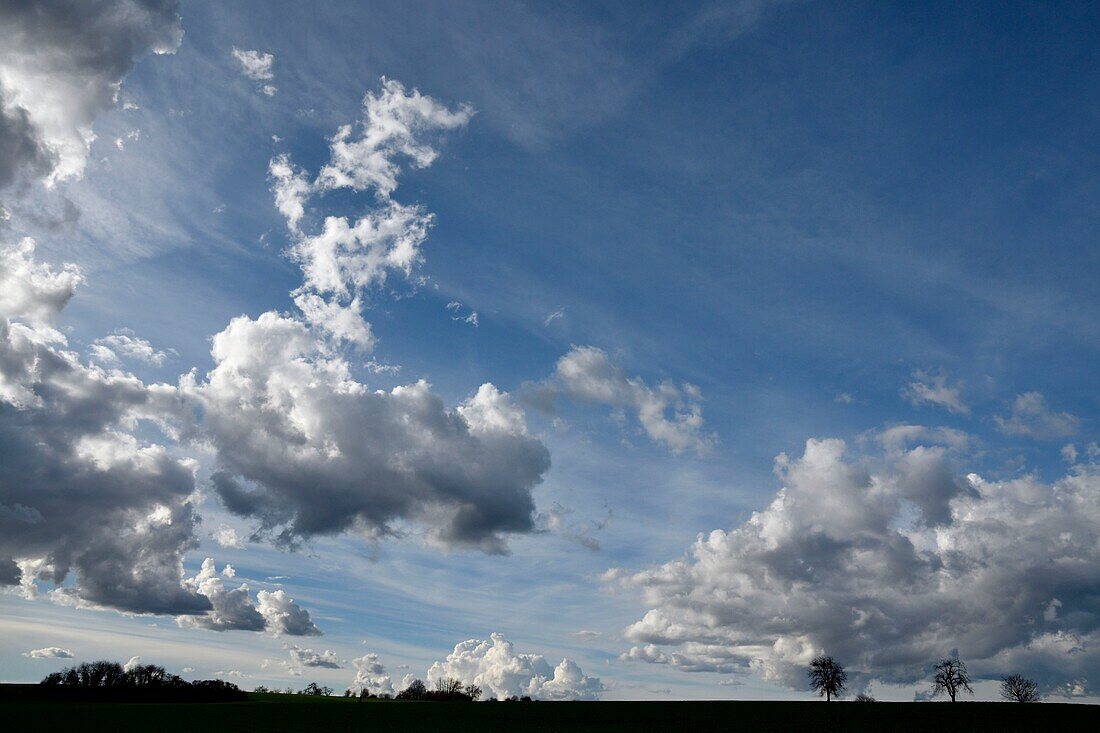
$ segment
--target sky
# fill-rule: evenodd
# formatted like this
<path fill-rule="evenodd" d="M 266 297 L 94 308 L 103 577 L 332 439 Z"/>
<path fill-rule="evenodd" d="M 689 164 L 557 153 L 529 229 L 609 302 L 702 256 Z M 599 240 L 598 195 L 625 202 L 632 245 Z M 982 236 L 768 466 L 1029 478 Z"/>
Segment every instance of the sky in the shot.
<path fill-rule="evenodd" d="M 0 2 L 0 680 L 33 681 L 78 660 L 139 658 L 192 678 L 219 676 L 239 684 L 397 691 L 413 677 L 475 680 L 492 695 L 530 694 L 547 699 L 807 699 L 807 663 L 825 653 L 848 667 L 851 688 L 884 699 L 925 699 L 932 663 L 956 654 L 969 665 L 978 699 L 994 699 L 1003 674 L 1031 675 L 1050 697 L 1095 702 L 1100 673 L 1100 458 L 1097 391 L 1100 68 L 1097 9 L 1085 3 L 906 3 L 743 0 L 717 3 L 201 2 Z"/>

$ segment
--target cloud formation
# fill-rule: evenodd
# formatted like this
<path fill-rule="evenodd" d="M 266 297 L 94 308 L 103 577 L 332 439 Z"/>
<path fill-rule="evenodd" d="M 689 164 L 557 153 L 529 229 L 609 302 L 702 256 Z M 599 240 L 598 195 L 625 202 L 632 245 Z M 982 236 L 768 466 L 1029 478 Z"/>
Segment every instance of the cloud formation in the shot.
<path fill-rule="evenodd" d="M 257 609 L 264 620 L 266 629 L 275 635 L 300 636 L 314 636 L 323 634 L 312 621 L 309 612 L 297 604 L 282 589 L 271 592 L 262 590 L 257 593 Z"/>
<path fill-rule="evenodd" d="M 244 50 L 234 47 L 231 52 L 232 56 L 240 63 L 242 73 L 251 80 L 258 82 L 268 82 L 274 79 L 272 68 L 274 61 L 274 56 L 269 53 L 264 53 L 254 50 Z M 257 89 L 268 96 L 273 96 L 277 91 L 277 87 L 271 84 L 260 84 Z"/>
<path fill-rule="evenodd" d="M 220 547 L 240 549 L 244 547 L 243 541 L 232 527 L 223 526 L 211 533 L 211 537 Z"/>
<path fill-rule="evenodd" d="M 424 381 L 378 392 L 355 380 L 338 347 L 347 343 L 368 351 L 374 338 L 360 312 L 361 298 L 395 272 L 410 275 L 430 223 L 430 214 L 390 199 L 403 160 L 424 168 L 437 158 L 432 136 L 464 125 L 472 113 L 464 106 L 455 111 L 394 81 L 383 79 L 381 90 L 364 97 L 364 117 L 357 126 L 344 126 L 332 140 L 330 159 L 313 182 L 284 155 L 273 159 L 270 169 L 276 204 L 285 217 L 293 240 L 288 254 L 302 266 L 304 284 L 292 294 L 302 316 L 266 312 L 257 318 L 237 317 L 213 339 L 214 368 L 201 383 L 192 375 L 180 387 L 202 412 L 201 426 L 192 437 L 217 448 L 219 467 L 212 480 L 216 492 L 231 512 L 260 521 L 260 532 L 289 548 L 313 536 L 354 531 L 373 540 L 419 526 L 433 542 L 504 552 L 506 534 L 534 529 L 532 490 L 549 467 L 549 456 L 541 441 L 528 434 L 523 413 L 503 391 L 488 383 L 455 408 L 447 408 Z M 352 224 L 346 216 L 327 216 L 320 231 L 311 235 L 302 230 L 312 197 L 337 188 L 374 191 L 377 204 Z"/>
<path fill-rule="evenodd" d="M 578 401 L 603 405 L 632 412 L 649 438 L 677 454 L 690 450 L 700 454 L 708 452 L 716 442 L 715 436 L 705 431 L 702 413 L 702 395 L 697 386 L 687 383 L 677 386 L 669 380 L 652 387 L 639 377 L 628 378 L 603 350 L 590 346 L 575 346 L 557 361 L 555 376 L 545 384 L 549 389 Z"/>
<path fill-rule="evenodd" d="M 574 542 L 594 552 L 598 552 L 601 546 L 599 540 L 595 535 L 606 528 L 611 521 L 613 514 L 609 507 L 605 515 L 601 520 L 586 519 L 582 521 L 575 520 L 572 516 L 575 511 L 556 502 L 550 508 L 538 513 L 537 518 L 540 528 L 550 532 L 555 532 L 568 541 Z"/>
<path fill-rule="evenodd" d="M 439 133 L 464 127 L 473 116 L 473 110 L 466 104 L 452 110 L 414 88 L 410 92 L 399 82 L 382 77 L 380 93 L 368 92 L 363 99 L 363 118 L 356 126 L 343 125 L 331 139 L 331 161 L 320 170 L 316 186 L 322 189 L 349 188 L 359 191 L 373 189 L 382 200 L 388 199 L 397 186 L 397 177 L 401 170 L 398 160 L 405 159 L 415 168 L 427 168 L 439 156 L 431 138 Z"/>
<path fill-rule="evenodd" d="M 494 632 L 488 641 L 473 639 L 459 643 L 444 660 L 435 662 L 427 671 L 429 684 L 448 677 L 481 687 L 485 695 L 501 700 L 514 696 L 528 696 L 544 700 L 595 700 L 605 688 L 599 678 L 587 676 L 576 663 L 564 658 L 556 667 L 552 667 L 543 656 L 515 652 L 513 645 L 500 634 Z"/>
<path fill-rule="evenodd" d="M 829 653 L 848 667 L 859 685 L 871 678 L 907 684 L 924 678 L 928 663 L 956 648 L 977 675 L 995 678 L 1006 672 L 1022 672 L 1041 680 L 1049 690 L 1075 684 L 1092 691 L 1100 673 L 1100 617 L 1093 570 L 1100 558 L 1100 466 L 1076 464 L 1068 475 L 1049 485 L 1031 475 L 1004 482 L 986 481 L 974 473 L 961 478 L 950 464 L 947 446 L 930 444 L 935 433 L 929 431 L 919 445 L 901 447 L 866 463 L 848 461 L 842 440 L 809 440 L 799 459 L 780 455 L 775 466 L 785 485 L 769 506 L 735 529 L 700 535 L 686 557 L 633 574 L 611 570 L 606 580 L 639 590 L 649 610 L 624 633 L 636 645 L 625 657 L 695 671 L 755 671 L 769 679 L 796 688 L 805 687 L 805 666 L 816 654 Z"/>
<path fill-rule="evenodd" d="M 339 669 L 343 666 L 336 654 L 329 649 L 322 652 L 317 652 L 311 649 L 305 649 L 292 644 L 287 649 L 293 665 L 302 667 Z"/>
<path fill-rule="evenodd" d="M 246 585 L 228 589 L 224 583 L 235 575 L 229 565 L 219 574 L 211 557 L 194 577 L 183 578 L 183 556 L 195 546 L 194 461 L 174 457 L 166 446 L 137 439 L 134 431 L 143 423 L 158 427 L 170 440 L 189 423 L 190 406 L 176 387 L 160 384 L 146 385 L 130 374 L 81 362 L 52 324 L 82 279 L 75 267 L 53 268 L 35 261 L 33 240 L 25 239 L 17 245 L 0 247 L 0 428 L 0 583 L 21 586 L 25 595 L 36 593 L 36 580 L 48 580 L 59 586 L 52 594 L 56 601 L 78 606 L 113 608 L 125 612 L 177 615 L 180 625 L 219 630 L 266 630 L 277 635 L 311 635 L 320 633 L 307 613 L 282 592 L 260 592 L 254 605 Z M 129 333 L 118 332 L 110 347 L 152 359 L 159 353 Z M 72 574 L 74 583 L 61 585 Z"/>
<path fill-rule="evenodd" d="M 1039 440 L 1050 440 L 1067 437 L 1076 433 L 1080 423 L 1080 418 L 1065 412 L 1056 412 L 1049 408 L 1043 395 L 1035 391 L 1019 394 L 1014 401 L 1010 415 L 1006 417 L 994 416 L 994 420 L 999 430 L 1004 434 L 1027 437 Z"/>
<path fill-rule="evenodd" d="M 297 636 L 320 635 L 320 631 L 311 620 L 309 612 L 299 606 L 281 590 L 271 593 L 261 590 L 257 595 L 258 605 L 252 602 L 248 584 L 243 584 L 230 589 L 225 586 L 225 581 L 235 577 L 235 570 L 228 564 L 218 574 L 214 558 L 204 558 L 199 573 L 185 581 L 186 585 L 209 600 L 212 608 L 209 612 L 199 615 L 182 615 L 176 618 L 180 626 L 202 628 L 215 631 L 244 630 L 249 631 L 267 631 L 276 636 L 282 635 Z"/>
<path fill-rule="evenodd" d="M 172 348 L 165 351 L 157 349 L 147 340 L 139 337 L 131 330 L 123 328 L 116 330 L 109 335 L 95 340 L 89 350 L 89 355 L 107 366 L 120 367 L 124 358 L 154 366 L 162 366 L 175 352 Z"/>
<path fill-rule="evenodd" d="M 95 137 L 92 128 L 95 117 L 115 104 L 121 81 L 143 55 L 173 53 L 182 39 L 178 3 L 173 0 L 53 0 L 33 3 L 18 2 L 0 4 L 0 187 L 22 177 L 50 184 L 82 176 L 89 148 Z"/>
<path fill-rule="evenodd" d="M 452 315 L 451 317 L 453 321 L 464 322 L 476 328 L 479 326 L 479 321 L 478 312 L 471 310 L 465 317 L 460 313 L 464 305 L 458 301 L 452 301 L 445 306 L 448 311 L 451 311 Z"/>
<path fill-rule="evenodd" d="M 373 344 L 370 328 L 360 314 L 362 299 L 367 292 L 384 284 L 392 273 L 409 277 L 422 259 L 421 248 L 434 218 L 420 206 L 402 204 L 392 199 L 403 160 L 416 169 L 430 166 L 438 156 L 436 140 L 441 133 L 465 126 L 474 112 L 465 105 L 453 110 L 414 89 L 409 92 L 401 83 L 383 78 L 379 92 L 368 92 L 363 99 L 363 118 L 355 125 L 343 125 L 330 141 L 330 158 L 313 181 L 284 154 L 272 159 L 269 170 L 277 208 L 284 216 L 293 239 L 288 253 L 302 268 L 304 283 L 293 295 L 308 322 L 335 338 L 368 350 Z M 346 216 L 325 216 L 319 230 L 307 234 L 300 228 L 312 198 L 335 189 L 374 192 L 376 203 L 353 222 Z"/>
<path fill-rule="evenodd" d="M 242 50 L 234 47 L 231 52 L 234 58 L 240 63 L 243 73 L 250 79 L 257 81 L 265 81 L 273 79 L 274 75 L 271 70 L 274 60 L 273 54 L 263 53 L 253 50 Z"/>
<path fill-rule="evenodd" d="M 912 380 L 901 391 L 902 396 L 915 406 L 920 406 L 928 404 L 940 407 L 952 413 L 966 415 L 970 414 L 970 408 L 963 399 L 961 393 L 962 387 L 961 383 L 950 384 L 946 375 L 942 373 L 935 374 L 919 370 L 913 371 Z"/>
<path fill-rule="evenodd" d="M 542 443 L 528 434 L 522 412 L 507 395 L 488 384 L 456 408 L 448 409 L 423 381 L 386 391 L 373 391 L 350 377 L 346 361 L 327 354 L 302 322 L 267 312 L 255 320 L 240 316 L 214 338 L 213 357 L 217 365 L 202 383 L 185 383 L 184 391 L 202 407 L 202 436 L 218 448 L 221 469 L 214 477 L 214 488 L 230 512 L 259 520 L 261 530 L 288 547 L 313 536 L 354 530 L 370 538 L 394 534 L 396 522 L 418 524 L 444 545 L 470 545 L 493 553 L 504 550 L 503 532 L 528 532 L 533 528 L 531 492 L 549 466 L 549 455 Z"/>
<path fill-rule="evenodd" d="M 195 488 L 193 462 L 175 457 L 162 445 L 137 439 L 132 431 L 142 420 L 166 428 L 165 417 L 179 411 L 174 388 L 164 385 L 147 385 L 130 375 L 83 364 L 51 323 L 72 296 L 80 277 L 75 267 L 51 268 L 34 260 L 34 241 L 26 239 L 17 245 L 0 245 L 0 563 L 3 581 L 21 583 L 24 594 L 34 594 L 36 579 L 48 580 L 58 585 L 71 576 L 74 582 L 52 591 L 56 600 L 83 606 L 108 607 L 136 613 L 200 613 L 210 608 L 209 600 L 182 585 L 182 555 L 194 545 L 193 530 L 196 519 L 190 498 Z M 16 579 L 10 571 L 13 563 L 21 569 Z"/>
<path fill-rule="evenodd" d="M 73 658 L 73 654 L 70 650 L 58 647 L 46 647 L 32 650 L 23 654 L 24 657 L 36 659 L 68 659 Z"/>
<path fill-rule="evenodd" d="M 36 327 L 48 326 L 69 302 L 82 279 L 79 269 L 70 263 L 57 270 L 37 262 L 34 257 L 36 245 L 34 239 L 26 238 L 14 245 L 6 244 L 0 247 L 0 314 L 9 319 L 21 319 Z"/>
<path fill-rule="evenodd" d="M 380 658 L 378 654 L 369 653 L 352 660 L 352 663 L 356 670 L 356 675 L 349 689 L 356 695 L 364 691 L 377 696 L 384 695 L 391 695 L 398 691 Z M 401 689 L 408 685 L 402 684 Z"/>

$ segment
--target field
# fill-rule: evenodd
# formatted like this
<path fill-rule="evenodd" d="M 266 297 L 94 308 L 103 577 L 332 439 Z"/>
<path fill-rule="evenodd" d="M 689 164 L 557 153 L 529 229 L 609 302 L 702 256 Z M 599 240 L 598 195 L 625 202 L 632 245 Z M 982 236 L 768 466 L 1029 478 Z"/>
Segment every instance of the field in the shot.
<path fill-rule="evenodd" d="M 77 730 L 82 731 L 265 731 L 618 731 L 638 733 L 661 731 L 704 731 L 875 730 L 939 732 L 950 730 L 1038 731 L 1084 729 L 1100 730 L 1100 706 L 1053 704 L 1024 705 L 1001 703 L 918 703 L 730 702 L 452 703 L 366 701 L 273 694 L 251 694 L 248 702 L 215 704 L 51 703 L 34 699 L 30 686 L 0 685 L 0 717 L 5 731 Z"/>

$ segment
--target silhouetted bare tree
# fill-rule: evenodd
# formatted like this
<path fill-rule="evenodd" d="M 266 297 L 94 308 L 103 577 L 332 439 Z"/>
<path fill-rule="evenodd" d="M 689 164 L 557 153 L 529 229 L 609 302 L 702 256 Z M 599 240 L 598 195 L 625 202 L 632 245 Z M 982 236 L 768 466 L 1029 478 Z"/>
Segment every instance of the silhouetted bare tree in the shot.
<path fill-rule="evenodd" d="M 954 703 L 958 694 L 965 692 L 973 694 L 973 690 L 970 686 L 970 678 L 964 663 L 956 658 L 943 658 L 934 666 L 934 672 L 932 694 L 936 696 L 946 693 L 950 698 Z"/>
<path fill-rule="evenodd" d="M 399 693 L 397 694 L 396 699 L 403 700 L 423 700 L 428 691 L 422 680 L 416 679 L 412 683 Z"/>
<path fill-rule="evenodd" d="M 435 691 L 444 695 L 455 695 L 463 692 L 464 686 L 460 680 L 450 677 L 437 680 Z"/>
<path fill-rule="evenodd" d="M 162 686 L 171 687 L 184 685 L 187 683 L 178 676 L 166 672 L 165 668 L 152 664 L 147 665 L 140 665 L 130 668 L 125 674 L 127 685 L 138 687 L 153 687 Z"/>
<path fill-rule="evenodd" d="M 1038 685 L 1035 681 L 1016 674 L 1012 674 L 1002 679 L 1000 695 L 1005 701 L 1026 703 L 1031 702 L 1039 702 L 1041 698 Z"/>
<path fill-rule="evenodd" d="M 414 680 L 408 687 L 397 694 L 396 699 L 401 700 L 417 700 L 451 702 L 468 702 L 475 701 L 481 697 L 482 693 L 481 688 L 475 685 L 464 685 L 460 680 L 448 677 L 436 681 L 435 690 L 428 690 L 421 680 Z"/>
<path fill-rule="evenodd" d="M 326 686 L 320 686 L 315 682 L 311 682 L 302 690 L 297 694 L 311 696 L 328 696 L 332 694 L 333 688 Z"/>
<path fill-rule="evenodd" d="M 837 663 L 829 656 L 819 656 L 812 661 L 808 673 L 811 686 L 820 696 L 824 696 L 828 702 L 834 697 L 838 697 L 842 695 L 846 682 L 847 676 L 842 666 Z"/>

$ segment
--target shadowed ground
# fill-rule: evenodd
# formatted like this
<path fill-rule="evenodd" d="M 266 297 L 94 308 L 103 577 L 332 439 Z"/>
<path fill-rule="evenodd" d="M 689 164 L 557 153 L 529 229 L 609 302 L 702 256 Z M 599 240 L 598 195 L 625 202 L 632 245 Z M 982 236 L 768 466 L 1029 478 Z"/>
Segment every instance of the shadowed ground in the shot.
<path fill-rule="evenodd" d="M 34 699 L 33 686 L 0 685 L 0 717 L 5 731 L 117 731 L 122 730 L 177 731 L 449 731 L 622 731 L 632 733 L 680 730 L 688 731 L 879 730 L 903 731 L 986 730 L 1009 731 L 1100 730 L 1100 706 L 1055 704 L 957 703 L 738 702 L 451 703 L 368 701 L 253 693 L 245 703 L 58 703 Z"/>

